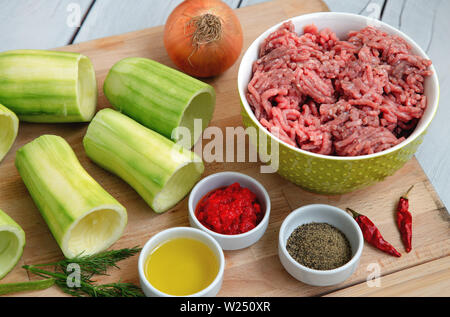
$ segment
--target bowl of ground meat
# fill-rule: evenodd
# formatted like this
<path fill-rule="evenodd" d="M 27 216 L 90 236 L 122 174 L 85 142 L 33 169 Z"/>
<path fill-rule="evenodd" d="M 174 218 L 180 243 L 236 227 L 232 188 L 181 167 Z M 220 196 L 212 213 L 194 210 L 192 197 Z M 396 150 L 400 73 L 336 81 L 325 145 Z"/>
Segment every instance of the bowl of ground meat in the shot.
<path fill-rule="evenodd" d="M 243 123 L 249 131 L 250 141 L 258 147 L 261 160 L 269 163 L 283 177 L 309 191 L 327 195 L 342 194 L 372 185 L 393 174 L 412 158 L 421 143 L 438 108 L 439 86 L 437 74 L 432 62 L 423 50 L 407 35 L 383 22 L 355 14 L 322 12 L 300 16 L 282 22 L 266 31 L 252 43 L 244 55 L 239 68 L 238 85 L 242 108 Z"/>

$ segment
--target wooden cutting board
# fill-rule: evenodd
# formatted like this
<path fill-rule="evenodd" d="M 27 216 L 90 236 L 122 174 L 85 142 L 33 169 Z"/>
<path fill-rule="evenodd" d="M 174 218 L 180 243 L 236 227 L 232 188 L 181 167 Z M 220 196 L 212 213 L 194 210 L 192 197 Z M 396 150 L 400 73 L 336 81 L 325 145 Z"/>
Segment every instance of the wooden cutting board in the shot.
<path fill-rule="evenodd" d="M 238 171 L 256 178 L 266 187 L 270 194 L 272 202 L 271 220 L 266 233 L 258 243 L 244 250 L 225 252 L 226 266 L 224 281 L 220 296 L 301 296 L 330 294 L 357 284 L 358 289 L 351 294 L 363 295 L 374 290 L 367 287 L 365 282 L 371 270 L 370 264 L 377 263 L 383 277 L 433 262 L 434 270 L 440 272 L 437 268 L 448 269 L 449 261 L 433 261 L 450 255 L 450 234 L 448 213 L 417 161 L 413 159 L 393 176 L 372 187 L 346 195 L 330 197 L 308 193 L 288 182 L 276 174 L 259 174 L 259 163 L 207 163 L 205 175 L 223 171 Z M 18 139 L 12 150 L 0 166 L 0 207 L 17 221 L 26 232 L 27 242 L 23 257 L 15 269 L 1 283 L 25 281 L 36 278 L 29 275 L 20 267 L 25 264 L 47 263 L 61 258 L 62 254 L 24 186 L 14 165 L 15 153 L 17 149 L 43 134 L 54 134 L 62 136 L 71 144 L 82 164 L 94 178 L 128 209 L 129 221 L 125 235 L 112 247 L 116 249 L 143 245 L 151 236 L 164 229 L 176 226 L 188 226 L 187 198 L 166 214 L 156 215 L 131 188 L 121 180 L 93 164 L 86 156 L 81 143 L 88 124 L 24 124 L 20 126 Z M 351 278 L 340 285 L 329 287 L 312 287 L 297 281 L 284 270 L 277 256 L 278 231 L 283 220 L 293 209 L 312 203 L 322 203 L 334 205 L 342 208 L 351 207 L 367 215 L 379 226 L 385 238 L 403 253 L 402 258 L 392 258 L 366 244 L 359 268 Z M 110 107 L 101 89 L 105 76 L 112 65 L 123 58 L 134 56 L 150 58 L 173 67 L 163 46 L 163 26 L 61 48 L 65 51 L 80 52 L 90 57 L 96 68 L 100 94 L 99 108 Z M 312 12 L 329 10 L 320 0 L 279 0 L 237 10 L 245 35 L 244 51 L 256 37 L 269 27 L 290 17 Z M 217 94 L 217 105 L 211 125 L 222 128 L 242 125 L 236 79 L 239 61 L 222 76 L 207 81 L 215 87 Z M 415 187 L 410 197 L 414 221 L 413 252 L 405 254 L 394 220 L 394 211 L 399 197 L 414 183 Z M 99 282 L 121 281 L 138 283 L 137 262 L 138 256 L 121 263 L 121 270 L 111 270 L 110 276 L 98 278 Z M 21 294 L 27 296 L 59 296 L 64 294 L 55 287 L 45 291 Z M 400 281 L 408 281 L 413 288 L 415 275 L 400 274 Z M 446 279 L 447 295 L 450 293 Z M 436 283 L 436 287 L 442 287 L 442 283 Z"/>

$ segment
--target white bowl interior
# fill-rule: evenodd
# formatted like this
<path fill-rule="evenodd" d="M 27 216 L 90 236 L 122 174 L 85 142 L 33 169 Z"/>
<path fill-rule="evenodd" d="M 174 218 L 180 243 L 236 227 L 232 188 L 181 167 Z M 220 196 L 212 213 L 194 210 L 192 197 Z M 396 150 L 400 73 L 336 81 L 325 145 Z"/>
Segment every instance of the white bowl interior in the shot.
<path fill-rule="evenodd" d="M 214 239 L 205 233 L 198 229 L 187 227 L 176 227 L 159 232 L 148 241 L 142 250 L 139 259 L 139 273 L 146 284 L 153 292 L 162 296 L 171 296 L 158 290 L 149 282 L 145 276 L 145 264 L 152 251 L 158 246 L 167 241 L 178 238 L 191 238 L 200 241 L 210 248 L 216 256 L 219 263 L 219 270 L 215 280 L 205 289 L 195 294 L 189 296 L 201 296 L 202 293 L 205 293 L 217 283 L 219 282 L 223 273 L 225 266 L 225 261 L 222 249 Z"/>
<path fill-rule="evenodd" d="M 259 49 L 261 44 L 267 36 L 276 30 L 286 21 L 292 21 L 296 28 L 296 32 L 302 34 L 304 27 L 311 24 L 315 24 L 319 29 L 328 28 L 335 32 L 340 39 L 346 39 L 349 31 L 356 31 L 371 25 L 376 27 L 389 34 L 394 34 L 403 38 L 411 45 L 413 53 L 425 58 L 429 59 L 426 53 L 409 36 L 385 23 L 368 17 L 347 13 L 325 12 L 308 14 L 292 18 L 282 22 L 266 31 L 253 42 L 244 55 L 241 62 L 238 75 L 238 87 L 241 100 L 247 112 L 260 129 L 267 131 L 259 122 L 254 115 L 246 98 L 247 87 L 252 77 L 252 68 L 253 64 L 258 58 Z M 313 156 L 338 160 L 350 160 L 376 157 L 396 150 L 404 146 L 423 133 L 431 122 L 437 110 L 439 98 L 439 85 L 436 70 L 432 65 L 433 75 L 425 79 L 425 95 L 427 96 L 428 106 L 423 116 L 415 130 L 408 139 L 393 148 L 377 153 L 365 156 L 351 157 L 326 156 L 305 151 L 294 147 L 277 139 L 280 142 L 294 150 Z"/>
<path fill-rule="evenodd" d="M 280 242 L 283 247 L 283 252 L 287 254 L 292 262 L 301 267 L 301 265 L 292 258 L 287 251 L 286 246 L 289 237 L 295 229 L 302 225 L 312 223 L 328 223 L 341 231 L 347 238 L 350 244 L 352 251 L 352 259 L 346 265 L 350 263 L 356 256 L 361 254 L 364 242 L 362 234 L 355 220 L 344 211 L 336 207 L 316 204 L 302 207 L 292 212 L 285 220 L 280 230 Z M 303 268 L 315 271 L 313 270 L 302 266 Z M 317 271 L 320 272 L 327 272 L 325 271 Z"/>
<path fill-rule="evenodd" d="M 189 211 L 194 221 L 199 225 L 206 229 L 210 233 L 214 235 L 219 235 L 224 238 L 233 238 L 240 237 L 244 235 L 249 235 L 267 220 L 270 214 L 270 199 L 267 192 L 259 182 L 244 174 L 232 172 L 225 172 L 214 174 L 204 179 L 198 183 L 191 193 L 191 196 L 189 200 Z M 196 206 L 202 198 L 213 190 L 231 185 L 236 182 L 239 183 L 242 187 L 247 188 L 256 195 L 262 209 L 265 212 L 264 217 L 260 224 L 252 230 L 242 234 L 236 235 L 225 235 L 214 232 L 203 226 L 198 220 L 195 215 Z"/>

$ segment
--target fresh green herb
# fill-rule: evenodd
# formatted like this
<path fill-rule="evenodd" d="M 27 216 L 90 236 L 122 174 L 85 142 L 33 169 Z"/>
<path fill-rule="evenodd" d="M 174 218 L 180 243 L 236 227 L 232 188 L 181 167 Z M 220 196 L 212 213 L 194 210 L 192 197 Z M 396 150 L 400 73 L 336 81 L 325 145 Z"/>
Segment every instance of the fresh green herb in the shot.
<path fill-rule="evenodd" d="M 84 297 L 88 296 L 95 297 L 144 297 L 144 295 L 139 287 L 131 283 L 120 283 L 122 282 L 108 284 L 96 285 L 94 280 L 86 279 L 84 274 L 81 274 L 80 283 L 79 287 L 74 286 L 74 287 L 69 286 L 67 282 L 68 278 L 70 278 L 68 274 L 60 272 L 53 272 L 41 269 L 35 266 L 24 266 L 25 269 L 41 277 L 51 277 L 55 279 L 55 284 L 64 292 L 70 295 L 78 297 Z"/>
<path fill-rule="evenodd" d="M 70 295 L 80 297 L 90 296 L 95 297 L 143 297 L 144 295 L 141 289 L 137 286 L 131 283 L 121 283 L 121 282 L 99 285 L 98 286 L 92 278 L 95 275 L 107 275 L 107 270 L 112 267 L 118 268 L 117 262 L 128 258 L 138 253 L 141 249 L 135 246 L 134 248 L 108 251 L 95 255 L 85 256 L 79 256 L 73 259 L 67 259 L 57 262 L 45 264 L 33 265 L 26 265 L 22 267 L 32 273 L 44 278 L 50 278 L 54 279 L 56 285 L 64 292 Z M 71 287 L 67 281 L 71 278 L 72 271 L 68 265 L 78 264 L 80 269 L 79 285 Z M 54 270 L 45 270 L 44 267 L 54 267 Z"/>
<path fill-rule="evenodd" d="M 32 267 L 43 267 L 54 266 L 58 268 L 63 272 L 71 274 L 71 272 L 67 272 L 67 267 L 71 264 L 78 264 L 83 275 L 85 279 L 90 279 L 94 275 L 106 275 L 108 269 L 112 267 L 118 268 L 117 262 L 124 260 L 135 255 L 141 250 L 138 246 L 133 248 L 128 248 L 124 249 L 107 251 L 94 255 L 84 256 L 80 255 L 72 259 L 67 259 L 52 263 L 35 265 Z"/>
<path fill-rule="evenodd" d="M 0 284 L 0 295 L 12 294 L 21 292 L 43 290 L 49 288 L 55 284 L 55 279 L 51 278 L 49 279 L 40 280 L 36 281 L 33 281 L 18 283 Z"/>

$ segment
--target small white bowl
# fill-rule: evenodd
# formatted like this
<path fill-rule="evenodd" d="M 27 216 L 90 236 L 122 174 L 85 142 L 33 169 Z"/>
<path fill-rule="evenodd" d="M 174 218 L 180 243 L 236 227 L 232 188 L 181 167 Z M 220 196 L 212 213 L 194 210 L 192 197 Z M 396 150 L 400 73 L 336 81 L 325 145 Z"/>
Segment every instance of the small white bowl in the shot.
<path fill-rule="evenodd" d="M 264 234 L 267 228 L 269 221 L 271 206 L 270 198 L 264 187 L 256 180 L 244 174 L 233 172 L 224 172 L 211 175 L 205 178 L 197 184 L 191 192 L 189 200 L 189 221 L 191 226 L 202 230 L 206 232 L 214 238 L 219 243 L 223 250 L 235 250 L 247 248 L 257 242 Z M 205 227 L 197 218 L 195 214 L 196 207 L 199 201 L 206 195 L 212 191 L 219 188 L 231 185 L 237 182 L 243 187 L 247 188 L 255 194 L 265 213 L 261 222 L 253 229 L 245 233 L 234 235 L 226 235 L 215 232 Z"/>
<path fill-rule="evenodd" d="M 354 273 L 358 266 L 364 243 L 363 235 L 356 221 L 347 213 L 339 208 L 327 205 L 316 204 L 302 207 L 293 211 L 284 221 L 280 229 L 279 238 L 279 257 L 282 264 L 288 273 L 298 280 L 304 283 L 315 286 L 324 286 L 335 285 L 341 283 L 347 279 Z M 328 223 L 341 231 L 347 238 L 350 244 L 352 251 L 352 257 L 350 261 L 341 267 L 331 270 L 315 270 L 307 267 L 300 264 L 291 257 L 286 248 L 287 240 L 295 229 L 300 226 L 309 223 Z"/>
<path fill-rule="evenodd" d="M 177 227 L 162 231 L 153 236 L 145 245 L 141 251 L 138 264 L 138 268 L 141 288 L 147 297 L 177 297 L 162 292 L 155 288 L 148 280 L 145 275 L 144 267 L 148 257 L 155 248 L 166 241 L 176 238 L 190 238 L 199 240 L 209 247 L 215 254 L 219 262 L 219 271 L 215 279 L 208 287 L 197 293 L 184 297 L 215 297 L 220 290 L 222 285 L 225 265 L 225 260 L 223 252 L 220 246 L 211 236 L 200 230 L 188 227 Z"/>

